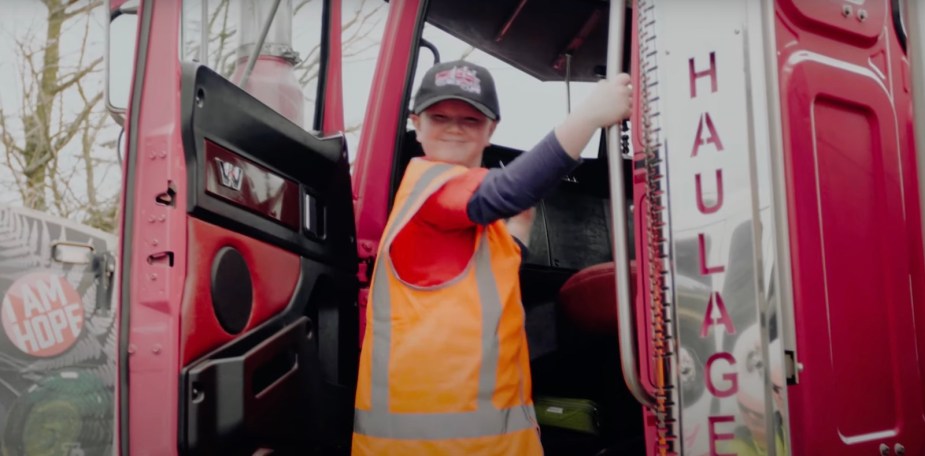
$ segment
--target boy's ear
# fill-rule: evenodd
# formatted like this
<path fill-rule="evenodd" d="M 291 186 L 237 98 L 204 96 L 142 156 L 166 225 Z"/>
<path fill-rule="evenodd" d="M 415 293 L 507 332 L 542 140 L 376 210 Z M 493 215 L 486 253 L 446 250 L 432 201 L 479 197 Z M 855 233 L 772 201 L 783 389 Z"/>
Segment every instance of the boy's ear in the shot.
<path fill-rule="evenodd" d="M 492 120 L 490 126 L 489 133 L 489 137 L 490 139 L 493 134 L 498 124 L 498 121 L 496 120 Z"/>
<path fill-rule="evenodd" d="M 413 125 L 416 132 L 420 132 L 420 125 L 421 119 L 419 115 L 413 113 L 409 115 L 410 120 L 411 120 Z M 418 142 L 420 142 L 420 138 L 417 138 Z"/>

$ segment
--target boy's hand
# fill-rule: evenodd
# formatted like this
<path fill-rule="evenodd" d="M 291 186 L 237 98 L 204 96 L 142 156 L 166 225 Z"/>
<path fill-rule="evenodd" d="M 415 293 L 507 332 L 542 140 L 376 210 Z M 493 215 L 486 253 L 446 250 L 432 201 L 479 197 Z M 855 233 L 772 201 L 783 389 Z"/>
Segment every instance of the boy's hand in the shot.
<path fill-rule="evenodd" d="M 601 128 L 608 127 L 628 118 L 632 111 L 632 88 L 630 84 L 631 79 L 628 74 L 622 73 L 609 80 L 599 81 L 584 102 L 566 118 L 564 122 L 555 129 L 556 136 L 563 149 L 573 158 L 577 160 L 585 146 L 596 131 Z"/>
<path fill-rule="evenodd" d="M 599 81 L 589 95 L 576 111 L 576 115 L 579 115 L 596 128 L 608 127 L 628 118 L 632 111 L 632 96 L 631 77 L 625 73 L 620 73 L 612 79 Z"/>

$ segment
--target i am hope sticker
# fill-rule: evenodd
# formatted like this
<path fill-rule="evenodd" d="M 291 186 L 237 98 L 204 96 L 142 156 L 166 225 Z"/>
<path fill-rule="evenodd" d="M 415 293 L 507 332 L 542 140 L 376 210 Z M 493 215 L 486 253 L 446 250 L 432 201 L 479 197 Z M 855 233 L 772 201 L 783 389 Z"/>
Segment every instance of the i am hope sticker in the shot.
<path fill-rule="evenodd" d="M 38 357 L 49 357 L 57 355 L 67 350 L 75 343 L 81 332 L 84 322 L 84 312 L 80 296 L 73 286 L 60 276 L 49 272 L 36 272 L 17 279 L 5 294 L 0 311 L 0 319 L 7 337 L 21 352 Z"/>

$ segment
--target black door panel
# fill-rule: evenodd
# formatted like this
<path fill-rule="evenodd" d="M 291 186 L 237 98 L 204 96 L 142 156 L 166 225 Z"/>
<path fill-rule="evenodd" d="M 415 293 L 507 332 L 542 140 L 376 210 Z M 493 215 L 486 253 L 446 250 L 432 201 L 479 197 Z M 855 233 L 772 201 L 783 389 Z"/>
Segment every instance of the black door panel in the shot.
<path fill-rule="evenodd" d="M 191 215 L 315 259 L 331 262 L 346 268 L 357 268 L 349 168 L 344 139 L 340 136 L 320 139 L 290 121 L 207 67 L 186 63 L 183 68 L 181 117 L 189 183 L 188 210 Z M 209 177 L 220 175 L 219 165 L 214 158 L 225 158 L 228 153 L 245 165 L 239 191 L 213 184 L 211 193 Z M 216 193 L 248 192 L 240 197 L 247 202 L 237 202 Z M 298 186 L 298 195 L 292 199 L 286 191 L 276 187 Z M 266 206 L 274 206 L 284 222 L 265 213 Z M 288 224 L 295 212 L 296 226 Z M 270 193 L 266 187 L 273 187 L 277 194 Z"/>
<path fill-rule="evenodd" d="M 182 130 L 189 185 L 187 199 L 189 255 L 184 261 L 187 266 L 182 328 L 179 419 L 179 446 L 182 454 L 252 454 L 256 448 L 270 448 L 280 452 L 332 454 L 332 447 L 349 441 L 358 350 L 356 258 L 355 233 L 348 162 L 343 137 L 318 139 L 206 67 L 185 63 L 182 78 Z"/>

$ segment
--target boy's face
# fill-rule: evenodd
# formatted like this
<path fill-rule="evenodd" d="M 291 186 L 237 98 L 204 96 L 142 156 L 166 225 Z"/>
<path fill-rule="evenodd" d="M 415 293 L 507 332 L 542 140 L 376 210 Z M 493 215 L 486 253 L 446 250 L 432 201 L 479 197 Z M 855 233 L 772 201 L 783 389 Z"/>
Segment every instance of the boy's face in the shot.
<path fill-rule="evenodd" d="M 472 168 L 480 166 L 483 152 L 488 145 L 497 124 L 468 103 L 458 100 L 444 100 L 426 109 L 419 115 L 412 114 L 411 118 L 416 131 L 417 140 L 421 143 L 425 155 L 432 160 L 461 165 Z"/>

